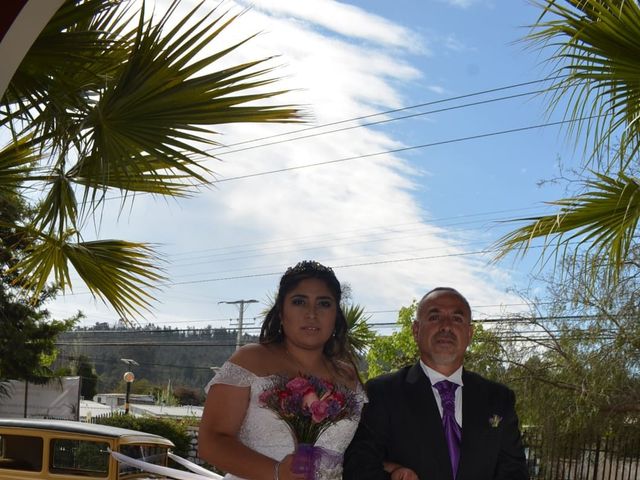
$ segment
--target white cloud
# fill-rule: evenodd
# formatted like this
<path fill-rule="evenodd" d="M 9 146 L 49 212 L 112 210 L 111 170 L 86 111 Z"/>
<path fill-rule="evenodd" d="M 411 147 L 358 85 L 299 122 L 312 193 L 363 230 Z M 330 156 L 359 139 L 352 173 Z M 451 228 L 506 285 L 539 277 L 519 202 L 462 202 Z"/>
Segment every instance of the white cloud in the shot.
<path fill-rule="evenodd" d="M 486 0 L 438 0 L 441 2 L 446 3 L 455 7 L 466 8 L 470 7 L 477 4 L 486 3 Z"/>
<path fill-rule="evenodd" d="M 127 221 L 116 228 L 106 227 L 104 234 L 128 239 L 158 242 L 168 258 L 167 271 L 174 284 L 161 294 L 154 322 L 219 322 L 226 326 L 235 313 L 231 307 L 217 305 L 220 300 L 251 298 L 262 300 L 276 288 L 278 276 L 260 276 L 279 271 L 304 258 L 314 258 L 336 267 L 338 277 L 352 285 L 354 299 L 370 310 L 396 310 L 436 285 L 454 285 L 469 297 L 472 304 L 497 303 L 514 299 L 502 291 L 505 272 L 462 256 L 465 251 L 454 232 L 429 225 L 414 196 L 415 182 L 424 175 L 400 156 L 387 154 L 220 183 L 192 199 L 166 203 L 140 195 Z M 297 89 L 279 100 L 307 105 L 313 116 L 311 123 L 297 127 L 289 125 L 224 125 L 218 140 L 228 144 L 371 114 L 409 104 L 398 86 L 419 80 L 422 74 L 402 56 L 416 51 L 417 37 L 407 29 L 352 6 L 326 0 L 260 0 L 231 27 L 225 41 L 231 42 L 258 31 L 265 31 L 237 54 L 259 59 L 279 52 L 284 67 L 276 73 L 287 76 L 277 86 Z M 223 179 L 388 151 L 403 146 L 398 140 L 375 129 L 361 128 L 219 156 L 223 161 L 208 164 Z M 59 312 L 82 308 L 90 313 L 88 324 L 109 317 L 104 308 L 83 303 L 83 296 L 72 296 L 58 303 Z M 393 321 L 394 313 L 382 318 L 374 316 L 373 321 Z M 107 226 L 113 218 L 104 218 Z"/>
<path fill-rule="evenodd" d="M 411 51 L 426 53 L 426 48 L 419 36 L 407 28 L 391 22 L 384 18 L 367 12 L 355 6 L 331 0 L 307 0 L 301 1 L 279 0 L 263 0 L 245 1 L 239 0 L 245 5 L 272 15 L 284 18 L 288 21 L 305 21 L 314 28 L 320 27 L 343 36 L 375 43 L 387 47 L 395 47 Z"/>

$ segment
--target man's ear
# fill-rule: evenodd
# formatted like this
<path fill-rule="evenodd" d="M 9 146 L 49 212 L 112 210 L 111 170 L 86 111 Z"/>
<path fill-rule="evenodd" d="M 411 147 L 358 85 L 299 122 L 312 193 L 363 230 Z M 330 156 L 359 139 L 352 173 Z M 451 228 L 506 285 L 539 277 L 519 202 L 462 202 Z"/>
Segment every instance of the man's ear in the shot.
<path fill-rule="evenodd" d="M 475 331 L 473 322 L 472 324 L 471 322 L 469 326 L 469 331 L 468 344 L 470 344 L 473 338 L 474 332 Z"/>
<path fill-rule="evenodd" d="M 417 341 L 417 337 L 419 328 L 418 320 L 414 320 L 412 324 L 412 330 L 414 341 L 418 342 Z"/>

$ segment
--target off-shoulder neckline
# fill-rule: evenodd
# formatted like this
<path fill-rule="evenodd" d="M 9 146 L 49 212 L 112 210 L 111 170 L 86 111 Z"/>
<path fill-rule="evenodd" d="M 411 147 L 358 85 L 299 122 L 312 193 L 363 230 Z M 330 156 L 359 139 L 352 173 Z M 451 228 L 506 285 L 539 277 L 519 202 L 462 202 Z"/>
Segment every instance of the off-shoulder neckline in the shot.
<path fill-rule="evenodd" d="M 259 375 L 235 363 L 230 360 L 226 360 L 225 364 L 231 364 L 236 368 L 240 369 L 247 374 L 255 378 L 260 379 L 267 379 L 276 378 L 282 375 L 277 373 L 266 375 Z M 352 386 L 342 384 L 344 387 L 356 392 L 363 391 L 363 388 L 360 382 L 356 382 L 355 388 L 351 387 Z"/>

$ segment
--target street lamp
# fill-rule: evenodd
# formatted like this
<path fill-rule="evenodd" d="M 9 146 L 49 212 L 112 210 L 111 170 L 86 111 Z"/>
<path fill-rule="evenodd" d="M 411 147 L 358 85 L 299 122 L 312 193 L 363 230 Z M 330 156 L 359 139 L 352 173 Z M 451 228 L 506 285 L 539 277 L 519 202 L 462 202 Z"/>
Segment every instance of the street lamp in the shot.
<path fill-rule="evenodd" d="M 135 376 L 132 371 L 128 371 L 124 373 L 123 378 L 126 383 L 125 406 L 125 414 L 129 414 L 129 403 L 131 387 L 132 382 L 135 380 Z M 138 362 L 132 359 L 124 358 L 119 359 L 124 363 L 126 363 L 130 368 L 134 366 L 139 366 Z"/>
<path fill-rule="evenodd" d="M 123 378 L 126 383 L 125 406 L 125 414 L 129 414 L 129 402 L 131 387 L 131 385 L 135 379 L 135 376 L 133 372 L 129 371 L 128 371 L 124 373 Z"/>

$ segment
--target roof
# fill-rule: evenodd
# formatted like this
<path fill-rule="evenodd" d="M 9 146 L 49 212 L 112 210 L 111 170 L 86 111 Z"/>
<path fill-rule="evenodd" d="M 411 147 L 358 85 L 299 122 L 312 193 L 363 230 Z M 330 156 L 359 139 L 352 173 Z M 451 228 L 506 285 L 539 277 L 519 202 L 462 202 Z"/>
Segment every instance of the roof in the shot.
<path fill-rule="evenodd" d="M 89 400 L 80 400 L 79 411 L 81 420 L 87 417 L 87 415 L 93 416 L 105 414 L 110 414 L 113 410 L 110 406 L 100 403 Z"/>
<path fill-rule="evenodd" d="M 174 418 L 193 417 L 200 419 L 202 416 L 204 407 L 200 406 L 171 406 L 153 405 L 131 404 L 130 407 L 130 411 L 137 414 L 159 417 L 170 417 Z"/>
<path fill-rule="evenodd" d="M 101 436 L 105 437 L 114 438 L 133 437 L 139 442 L 149 441 L 166 445 L 173 446 L 171 441 L 163 437 L 154 434 L 116 427 L 104 425 L 64 420 L 34 419 L 12 419 L 0 418 L 0 428 L 7 427 L 24 429 L 45 430 L 76 433 L 80 434 Z"/>

